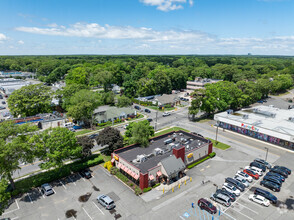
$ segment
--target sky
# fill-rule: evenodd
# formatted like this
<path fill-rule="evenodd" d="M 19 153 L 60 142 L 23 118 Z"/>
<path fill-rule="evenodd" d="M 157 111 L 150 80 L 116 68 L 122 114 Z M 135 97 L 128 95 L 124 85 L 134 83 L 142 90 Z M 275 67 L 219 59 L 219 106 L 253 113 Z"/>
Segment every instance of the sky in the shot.
<path fill-rule="evenodd" d="M 0 0 L 0 55 L 32 55 L 77 54 L 177 54 L 231 54 L 242 55 L 250 53 L 254 55 L 294 55 L 294 0 Z"/>

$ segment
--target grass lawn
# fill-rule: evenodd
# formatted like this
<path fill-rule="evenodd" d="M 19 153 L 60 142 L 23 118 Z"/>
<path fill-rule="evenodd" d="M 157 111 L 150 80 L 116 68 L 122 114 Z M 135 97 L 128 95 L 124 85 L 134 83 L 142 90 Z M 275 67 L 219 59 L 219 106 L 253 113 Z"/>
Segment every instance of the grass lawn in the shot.
<path fill-rule="evenodd" d="M 76 132 L 75 131 L 75 136 L 82 135 L 93 131 L 89 129 L 82 129 L 84 130 L 80 130 Z"/>
<path fill-rule="evenodd" d="M 154 134 L 154 138 L 155 136 L 159 136 L 173 131 L 177 131 L 182 130 L 187 132 L 191 132 L 189 130 L 181 128 L 182 127 L 174 127 L 164 130 L 158 132 Z"/>
<path fill-rule="evenodd" d="M 223 150 L 225 150 L 231 147 L 231 146 L 228 145 L 218 141 L 216 145 L 216 141 L 210 138 L 206 138 L 212 141 L 213 145 L 213 147 Z"/>

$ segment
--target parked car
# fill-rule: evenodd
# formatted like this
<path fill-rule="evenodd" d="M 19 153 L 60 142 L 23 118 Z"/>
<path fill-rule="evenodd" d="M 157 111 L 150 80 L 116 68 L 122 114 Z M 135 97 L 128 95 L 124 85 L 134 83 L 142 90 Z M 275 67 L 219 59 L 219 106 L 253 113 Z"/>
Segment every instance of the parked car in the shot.
<path fill-rule="evenodd" d="M 149 122 L 153 121 L 153 119 L 149 118 L 147 118 L 148 123 Z"/>
<path fill-rule="evenodd" d="M 255 167 L 261 169 L 264 173 L 266 170 L 266 166 L 263 165 L 259 163 L 255 162 L 251 162 L 250 165 L 251 167 Z"/>
<path fill-rule="evenodd" d="M 268 207 L 270 204 L 269 200 L 264 197 L 260 195 L 250 194 L 248 198 L 250 198 L 248 199 L 264 206 Z"/>
<path fill-rule="evenodd" d="M 238 176 L 242 177 L 248 181 L 250 184 L 253 180 L 253 178 L 246 173 L 242 171 L 237 171 L 236 176 Z"/>
<path fill-rule="evenodd" d="M 229 183 L 224 183 L 222 187 L 222 189 L 224 189 L 231 193 L 236 194 L 234 195 L 239 196 L 240 194 L 240 190 L 236 188 L 237 187 Z"/>
<path fill-rule="evenodd" d="M 148 113 L 150 113 L 152 112 L 148 109 L 143 110 Z"/>
<path fill-rule="evenodd" d="M 273 176 L 279 179 L 283 182 L 285 181 L 285 177 L 277 173 L 271 172 L 269 172 L 265 175 L 268 176 Z"/>
<path fill-rule="evenodd" d="M 262 170 L 256 167 L 246 166 L 245 165 L 245 169 L 249 169 L 253 171 L 259 175 L 260 176 L 264 175 L 263 174 Z"/>
<path fill-rule="evenodd" d="M 75 126 L 74 124 L 73 129 L 78 130 L 78 129 L 82 129 L 82 126 L 76 125 Z"/>
<path fill-rule="evenodd" d="M 275 183 L 281 187 L 282 183 L 282 181 L 277 178 L 273 176 L 266 176 L 262 179 L 265 180 L 270 181 L 274 183 Z"/>
<path fill-rule="evenodd" d="M 218 189 L 217 188 L 216 193 L 220 193 L 225 195 L 229 197 L 231 202 L 234 202 L 236 199 L 236 195 L 233 193 L 231 193 L 224 189 Z"/>
<path fill-rule="evenodd" d="M 212 194 L 210 198 L 214 201 L 215 201 L 225 206 L 229 207 L 231 204 L 230 199 L 229 197 L 224 195 L 220 193 L 216 193 Z"/>
<path fill-rule="evenodd" d="M 263 104 L 263 101 L 262 100 L 258 100 L 257 103 L 259 103 Z"/>
<path fill-rule="evenodd" d="M 254 192 L 254 194 L 259 195 L 260 195 L 266 198 L 271 202 L 274 204 L 278 203 L 277 202 L 277 197 L 276 197 L 269 192 L 265 190 L 258 188 L 256 188 Z"/>
<path fill-rule="evenodd" d="M 92 176 L 89 170 L 83 170 L 78 173 L 83 177 L 87 179 L 90 179 Z"/>
<path fill-rule="evenodd" d="M 3 104 L 6 104 L 6 102 L 4 101 L 0 102 Z"/>
<path fill-rule="evenodd" d="M 6 109 L 6 107 L 2 106 L 0 106 L 0 110 Z"/>
<path fill-rule="evenodd" d="M 42 185 L 41 184 L 41 189 L 42 193 L 43 193 L 47 196 L 54 194 L 54 192 L 51 186 L 47 183 L 46 183 Z"/>
<path fill-rule="evenodd" d="M 291 174 L 291 170 L 283 166 L 275 166 L 272 168 L 277 168 L 283 171 L 286 171 L 288 174 L 289 176 Z"/>
<path fill-rule="evenodd" d="M 170 115 L 170 113 L 168 112 L 164 112 L 162 116 L 165 117 Z"/>
<path fill-rule="evenodd" d="M 76 130 L 75 129 L 71 127 L 72 128 L 68 128 L 70 131 L 75 132 Z"/>
<path fill-rule="evenodd" d="M 254 178 L 256 180 L 260 179 L 259 178 L 259 175 L 253 171 L 249 169 L 244 169 L 243 172 Z"/>
<path fill-rule="evenodd" d="M 232 185 L 233 185 L 242 192 L 246 189 L 245 188 L 244 184 L 241 183 L 233 179 L 234 178 L 227 177 L 225 180 L 225 182 L 230 183 Z"/>
<path fill-rule="evenodd" d="M 140 107 L 140 106 L 135 105 L 134 108 L 138 110 L 142 109 Z"/>
<path fill-rule="evenodd" d="M 216 214 L 217 212 L 217 208 L 210 202 L 203 198 L 202 198 L 198 200 L 198 207 L 199 205 L 200 209 L 204 209 L 205 210 L 211 214 Z"/>
<path fill-rule="evenodd" d="M 235 175 L 234 179 L 241 183 L 245 185 L 245 187 L 249 187 L 249 184 L 247 180 L 242 177 L 236 176 Z"/>
<path fill-rule="evenodd" d="M 116 207 L 114 202 L 109 196 L 103 195 L 101 195 L 97 197 L 98 202 L 108 210 L 112 209 Z"/>
<path fill-rule="evenodd" d="M 280 186 L 270 181 L 264 180 L 263 179 L 260 183 L 260 185 L 270 189 L 275 192 L 277 191 L 278 193 L 280 190 Z"/>
<path fill-rule="evenodd" d="M 94 138 L 98 137 L 99 134 L 97 133 L 95 134 L 93 134 L 89 135 L 90 140 L 91 139 L 96 139 Z"/>
<path fill-rule="evenodd" d="M 261 164 L 265 166 L 269 169 L 271 169 L 272 165 L 271 167 L 271 164 L 270 164 L 264 160 L 259 158 L 256 158 L 254 161 Z"/>
<path fill-rule="evenodd" d="M 286 179 L 288 176 L 288 172 L 282 170 L 278 168 L 273 168 L 269 171 L 276 173 L 277 173 L 285 177 Z"/>

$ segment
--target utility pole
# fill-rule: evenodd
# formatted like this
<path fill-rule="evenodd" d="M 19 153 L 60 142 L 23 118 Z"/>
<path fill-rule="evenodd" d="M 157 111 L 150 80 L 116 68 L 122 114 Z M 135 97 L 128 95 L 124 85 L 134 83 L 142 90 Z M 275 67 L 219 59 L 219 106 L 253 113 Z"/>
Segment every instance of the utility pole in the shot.
<path fill-rule="evenodd" d="M 268 152 L 269 149 L 266 147 L 264 148 L 267 150 L 266 153 L 265 162 L 267 160 Z"/>
<path fill-rule="evenodd" d="M 217 144 L 217 138 L 219 125 L 219 122 L 217 122 L 216 136 L 215 140 L 216 142 L 216 146 Z"/>
<path fill-rule="evenodd" d="M 157 129 L 157 123 L 158 113 L 158 109 L 156 112 L 156 116 L 155 127 L 155 132 Z"/>

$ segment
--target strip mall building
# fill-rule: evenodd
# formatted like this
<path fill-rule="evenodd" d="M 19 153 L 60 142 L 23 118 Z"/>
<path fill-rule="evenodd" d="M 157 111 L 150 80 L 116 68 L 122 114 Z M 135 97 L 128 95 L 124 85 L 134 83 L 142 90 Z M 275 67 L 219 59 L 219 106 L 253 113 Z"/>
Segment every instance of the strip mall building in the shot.
<path fill-rule="evenodd" d="M 143 189 L 153 185 L 159 182 L 164 183 L 170 183 L 172 180 L 180 178 L 184 175 L 184 171 L 187 165 L 192 163 L 212 153 L 213 149 L 212 143 L 208 140 L 195 134 L 190 133 L 183 131 L 179 131 L 175 132 L 172 132 L 150 139 L 150 143 L 148 147 L 144 148 L 137 144 L 131 145 L 114 151 L 112 155 L 112 163 L 125 175 Z"/>
<path fill-rule="evenodd" d="M 221 113 L 215 114 L 214 119 L 219 127 L 226 129 L 261 140 L 293 150 L 294 150 L 294 109 L 285 110 L 273 107 L 265 106 L 258 106 L 253 108 L 239 110 L 241 111 L 234 112 L 230 110 Z"/>

